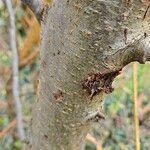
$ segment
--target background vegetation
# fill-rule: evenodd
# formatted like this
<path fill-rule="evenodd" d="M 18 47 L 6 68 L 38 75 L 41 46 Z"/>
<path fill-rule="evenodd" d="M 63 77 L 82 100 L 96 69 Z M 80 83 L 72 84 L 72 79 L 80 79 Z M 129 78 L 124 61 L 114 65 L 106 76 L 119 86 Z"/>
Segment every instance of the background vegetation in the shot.
<path fill-rule="evenodd" d="M 97 127 L 94 126 L 92 130 L 94 134 L 89 134 L 87 137 L 87 141 L 85 145 L 85 149 L 90 150 L 99 149 L 110 150 L 134 150 L 134 136 L 133 113 L 133 77 L 132 79 L 133 69 L 132 64 L 127 66 L 117 78 L 114 83 L 115 91 L 111 94 L 104 100 L 104 112 L 106 119 L 101 121 Z M 29 127 L 30 123 L 32 109 L 36 100 L 36 95 L 38 86 L 39 64 L 39 53 L 40 49 L 39 42 L 40 27 L 38 23 L 29 9 L 24 6 L 22 6 L 18 0 L 14 0 L 14 8 L 16 12 L 16 25 L 17 39 L 19 58 L 19 66 L 20 72 L 19 76 L 20 88 L 20 98 L 23 108 L 23 118 L 25 130 Z M 5 5 L 0 0 L 0 150 L 14 150 L 21 149 L 22 144 L 18 137 L 16 129 L 16 120 L 11 88 L 12 82 L 12 71 L 11 67 L 12 57 L 12 53 L 9 46 L 9 28 L 8 13 Z M 138 109 L 140 125 L 141 150 L 150 150 L 150 101 L 149 102 L 150 94 L 150 68 L 150 62 L 145 65 L 138 65 Z"/>

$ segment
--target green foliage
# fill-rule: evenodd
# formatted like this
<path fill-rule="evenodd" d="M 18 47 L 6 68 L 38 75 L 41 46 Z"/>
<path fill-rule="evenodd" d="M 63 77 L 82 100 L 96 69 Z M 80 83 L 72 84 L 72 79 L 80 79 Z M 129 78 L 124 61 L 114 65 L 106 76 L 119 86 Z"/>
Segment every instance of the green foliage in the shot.
<path fill-rule="evenodd" d="M 7 66 L 10 66 L 11 64 L 11 58 L 6 54 L 2 52 L 0 52 L 0 62 Z"/>

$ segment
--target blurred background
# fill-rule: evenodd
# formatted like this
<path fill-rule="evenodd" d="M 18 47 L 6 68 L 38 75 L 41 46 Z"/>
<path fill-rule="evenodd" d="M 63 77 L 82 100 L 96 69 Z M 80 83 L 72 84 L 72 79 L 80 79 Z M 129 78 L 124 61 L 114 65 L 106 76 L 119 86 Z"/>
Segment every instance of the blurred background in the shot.
<path fill-rule="evenodd" d="M 86 150 L 132 150 L 134 149 L 134 134 L 133 107 L 134 103 L 133 98 L 133 86 L 135 81 L 133 81 L 133 63 L 124 68 L 121 74 L 116 79 L 114 83 L 115 91 L 111 94 L 107 96 L 104 102 L 104 111 L 106 118 L 105 120 L 101 120 L 101 122 L 98 127 L 93 127 L 93 134 L 88 134 L 87 139 L 85 146 Z M 34 102 L 36 102 L 36 93 L 38 85 L 38 81 L 39 71 L 40 34 L 40 26 L 31 11 L 25 6 L 21 5 L 20 0 L 13 0 L 13 8 L 15 13 L 16 21 L 16 39 L 19 61 L 19 96 L 22 107 L 23 120 L 25 133 L 28 128 L 30 124 L 31 115 L 32 107 L 34 106 Z M 0 0 L 0 150 L 20 150 L 22 146 L 22 142 L 18 136 L 16 125 L 16 120 L 15 105 L 13 100 L 12 83 L 12 65 L 13 57 L 12 51 L 10 45 L 9 29 L 10 23 L 8 10 L 4 1 Z M 136 82 L 138 83 L 138 97 L 137 101 L 138 117 L 140 124 L 140 130 L 141 150 L 150 150 L 150 100 L 149 102 L 150 94 L 150 62 L 145 65 L 138 65 L 138 78 Z"/>

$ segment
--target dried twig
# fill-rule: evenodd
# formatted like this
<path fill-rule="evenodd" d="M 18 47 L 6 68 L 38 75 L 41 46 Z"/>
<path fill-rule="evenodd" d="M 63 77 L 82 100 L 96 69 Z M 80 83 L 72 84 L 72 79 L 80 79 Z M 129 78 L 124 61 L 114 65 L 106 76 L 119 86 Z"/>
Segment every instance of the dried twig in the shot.
<path fill-rule="evenodd" d="M 150 102 L 143 108 L 142 113 L 143 116 L 150 112 Z"/>
<path fill-rule="evenodd" d="M 150 111 L 150 101 L 145 107 L 141 109 L 141 113 L 139 115 L 140 122 L 142 122 L 146 117 L 146 116 Z"/>
<path fill-rule="evenodd" d="M 142 106 L 142 104 L 146 96 L 142 93 L 143 94 L 140 94 L 138 98 L 137 103 L 138 108 L 141 108 Z"/>
<path fill-rule="evenodd" d="M 89 134 L 87 134 L 86 139 L 94 144 L 95 144 L 96 148 L 96 150 L 102 150 L 102 147 L 100 143 L 93 137 Z"/>
<path fill-rule="evenodd" d="M 25 139 L 25 135 L 23 126 L 22 115 L 22 108 L 19 97 L 19 76 L 18 78 L 19 71 L 18 60 L 18 56 L 16 42 L 16 32 L 15 19 L 15 15 L 12 5 L 12 1 L 10 0 L 6 0 L 6 5 L 8 9 L 10 20 L 10 46 L 12 50 L 12 57 L 13 55 L 12 64 L 13 81 L 12 90 L 13 94 L 13 98 L 14 100 L 16 111 L 15 109 L 16 113 L 16 116 L 18 132 L 20 139 L 23 140 Z"/>
<path fill-rule="evenodd" d="M 138 112 L 137 108 L 138 110 L 137 98 L 138 100 L 138 92 L 137 87 L 138 89 L 137 80 L 137 63 L 133 63 L 133 77 L 134 91 L 133 90 L 134 94 L 134 110 L 133 108 L 134 114 L 134 123 L 135 137 L 135 145 L 136 149 L 135 147 L 136 150 L 140 150 L 140 136 L 139 125 Z"/>
<path fill-rule="evenodd" d="M 0 138 L 1 138 L 7 134 L 16 124 L 16 119 L 15 119 L 11 121 L 7 127 L 8 128 L 6 128 L 0 132 Z"/>

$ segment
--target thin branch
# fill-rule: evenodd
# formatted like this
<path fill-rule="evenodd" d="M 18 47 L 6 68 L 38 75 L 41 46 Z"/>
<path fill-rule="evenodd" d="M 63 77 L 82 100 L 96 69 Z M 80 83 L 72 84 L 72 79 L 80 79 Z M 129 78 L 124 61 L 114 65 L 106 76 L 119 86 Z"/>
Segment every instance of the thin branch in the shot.
<path fill-rule="evenodd" d="M 16 43 L 16 32 L 15 19 L 15 15 L 12 5 L 12 1 L 10 0 L 6 0 L 6 5 L 9 13 L 10 21 L 10 45 L 12 52 L 12 64 L 13 82 L 12 87 L 13 97 L 15 105 L 16 116 L 17 124 L 18 133 L 21 140 L 24 140 L 25 139 L 25 135 L 23 126 L 22 115 L 22 108 L 19 97 L 19 70 L 18 59 L 18 55 Z"/>
<path fill-rule="evenodd" d="M 137 39 L 127 45 L 123 48 L 119 49 L 113 53 L 106 56 L 110 57 L 108 58 L 109 62 L 107 63 L 112 63 L 113 61 L 111 60 L 118 60 L 119 57 L 119 61 L 118 61 L 116 66 L 118 66 L 118 65 L 122 68 L 128 64 L 132 62 L 136 61 L 143 64 L 144 63 L 147 61 L 150 61 L 150 36 L 148 36 L 145 32 L 146 36 L 145 35 L 141 36 Z"/>
<path fill-rule="evenodd" d="M 94 137 L 89 134 L 87 134 L 86 139 L 87 140 L 93 143 L 94 145 L 95 143 L 96 149 L 97 150 L 102 150 L 102 146 L 101 145 Z"/>
<path fill-rule="evenodd" d="M 150 112 L 150 102 L 143 108 L 142 113 L 143 116 Z"/>
<path fill-rule="evenodd" d="M 42 11 L 43 11 L 44 5 L 44 4 L 43 0 L 21 0 L 23 4 L 27 5 L 33 12 L 36 16 L 38 20 L 40 20 Z"/>
<path fill-rule="evenodd" d="M 141 63 L 145 63 L 146 61 L 150 61 L 150 36 L 145 33 L 145 35 L 140 38 L 140 39 L 131 46 L 132 49 L 128 50 L 128 56 L 130 55 L 133 57 L 129 57 L 129 61 L 131 62 L 133 61 L 137 61 Z"/>
<path fill-rule="evenodd" d="M 1 138 L 7 134 L 16 124 L 16 119 L 15 119 L 11 121 L 7 127 L 8 128 L 6 128 L 0 132 L 0 138 Z"/>
<path fill-rule="evenodd" d="M 139 115 L 140 122 L 142 122 L 146 117 L 146 116 L 150 111 L 150 101 L 141 111 L 141 113 Z"/>
<path fill-rule="evenodd" d="M 142 106 L 142 104 L 146 96 L 145 96 L 143 92 L 142 94 L 140 94 L 138 98 L 137 103 L 138 108 L 141 108 Z"/>
<path fill-rule="evenodd" d="M 137 102 L 138 98 L 138 88 L 137 90 L 138 86 L 138 81 L 137 77 L 138 67 L 136 62 L 134 62 L 133 65 L 133 80 L 134 90 L 133 88 L 134 92 L 133 90 L 134 95 L 133 100 L 134 98 L 134 109 L 133 107 L 134 115 L 134 123 L 135 137 L 135 148 L 136 150 L 140 150 L 140 133 L 139 129 L 140 131 L 139 126 L 138 111 L 138 106 Z"/>

